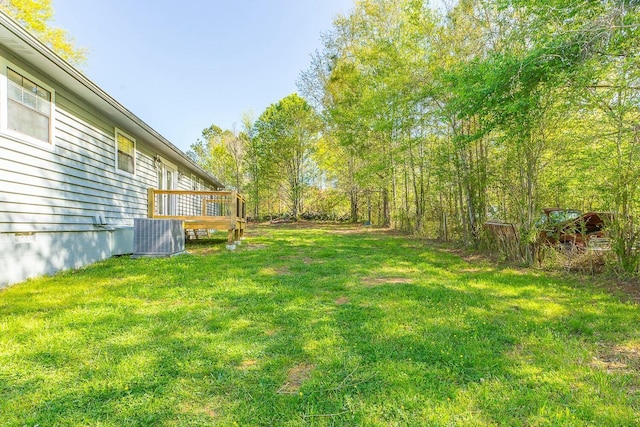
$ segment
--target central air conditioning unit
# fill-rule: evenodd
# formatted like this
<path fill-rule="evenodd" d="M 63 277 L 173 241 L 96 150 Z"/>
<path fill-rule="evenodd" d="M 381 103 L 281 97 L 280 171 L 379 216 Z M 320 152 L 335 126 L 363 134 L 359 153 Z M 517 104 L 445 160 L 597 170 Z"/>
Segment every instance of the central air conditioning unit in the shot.
<path fill-rule="evenodd" d="M 185 240 L 184 225 L 182 220 L 170 219 L 156 219 L 134 218 L 134 245 L 132 257 L 167 257 L 185 252 Z"/>

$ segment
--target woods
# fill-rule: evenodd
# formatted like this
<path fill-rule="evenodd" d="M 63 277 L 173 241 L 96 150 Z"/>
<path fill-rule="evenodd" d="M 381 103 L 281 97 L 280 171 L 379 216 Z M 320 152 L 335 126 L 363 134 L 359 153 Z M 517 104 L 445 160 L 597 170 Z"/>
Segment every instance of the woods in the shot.
<path fill-rule="evenodd" d="M 304 212 L 320 212 L 329 217 L 343 217 L 476 246 L 482 241 L 482 225 L 489 219 L 516 224 L 522 261 L 533 262 L 540 209 L 547 206 L 613 212 L 616 219 L 610 228 L 620 271 L 637 274 L 640 260 L 637 249 L 640 169 L 638 165 L 640 121 L 639 4 L 633 1 L 537 0 L 461 0 L 446 10 L 434 9 L 424 0 L 358 0 L 349 14 L 336 18 L 332 31 L 323 35 L 323 48 L 313 54 L 309 68 L 301 73 L 298 83 L 299 92 L 271 106 L 253 124 L 245 123 L 243 173 L 236 185 L 251 190 L 254 216 L 290 214 L 294 218 Z M 296 113 L 284 112 L 291 99 L 300 104 L 309 118 L 297 119 Z M 331 193 L 335 203 L 320 204 L 324 193 Z"/>

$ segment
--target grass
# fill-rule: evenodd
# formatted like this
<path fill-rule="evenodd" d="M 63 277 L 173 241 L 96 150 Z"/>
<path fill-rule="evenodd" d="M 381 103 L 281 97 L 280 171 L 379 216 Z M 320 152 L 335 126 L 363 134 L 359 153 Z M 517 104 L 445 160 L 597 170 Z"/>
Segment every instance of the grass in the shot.
<path fill-rule="evenodd" d="M 367 229 L 331 228 L 260 227 L 252 229 L 246 242 L 235 252 L 226 251 L 222 241 L 191 245 L 190 254 L 167 259 L 112 259 L 80 270 L 25 282 L 0 292 L 0 426 L 92 425 L 96 426 L 149 425 L 181 426 L 196 425 L 298 426 L 303 425 L 427 426 L 633 426 L 640 418 L 640 312 L 637 305 L 570 278 L 468 262 L 443 248 L 415 239 Z"/>

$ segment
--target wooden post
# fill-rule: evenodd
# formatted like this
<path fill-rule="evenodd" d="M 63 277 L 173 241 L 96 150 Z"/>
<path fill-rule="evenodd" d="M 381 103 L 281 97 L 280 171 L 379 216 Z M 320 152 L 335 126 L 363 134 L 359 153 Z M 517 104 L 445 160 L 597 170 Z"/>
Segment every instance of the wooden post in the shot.
<path fill-rule="evenodd" d="M 152 188 L 148 188 L 148 218 L 154 218 L 155 214 L 155 190 Z"/>
<path fill-rule="evenodd" d="M 227 244 L 229 245 L 233 245 L 234 243 L 234 231 L 235 230 L 231 229 L 229 230 L 228 231 L 228 239 Z"/>
<path fill-rule="evenodd" d="M 235 229 L 236 228 L 237 218 L 237 194 L 234 190 L 232 193 L 231 191 L 231 196 L 229 201 L 230 205 L 231 224 L 231 228 Z"/>

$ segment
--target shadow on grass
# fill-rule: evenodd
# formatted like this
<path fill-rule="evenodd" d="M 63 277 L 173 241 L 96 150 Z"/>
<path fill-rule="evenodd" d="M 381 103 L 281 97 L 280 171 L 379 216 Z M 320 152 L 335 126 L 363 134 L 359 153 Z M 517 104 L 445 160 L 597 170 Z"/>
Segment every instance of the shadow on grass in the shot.
<path fill-rule="evenodd" d="M 114 425 L 232 425 L 326 425 L 443 425 L 467 417 L 468 424 L 629 425 L 638 416 L 638 396 L 631 391 L 638 372 L 605 373 L 589 364 L 598 345 L 640 341 L 635 325 L 639 319 L 637 306 L 621 304 L 601 293 L 550 277 L 469 265 L 458 257 L 397 236 L 372 231 L 336 233 L 331 229 L 293 229 L 283 227 L 263 229 L 234 252 L 218 249 L 225 241 L 204 241 L 190 244 L 193 254 L 167 259 L 114 259 L 79 271 L 28 282 L 0 293 L 0 413 L 9 414 L 7 425 L 95 424 Z M 304 372 L 296 380 L 291 372 Z"/>

